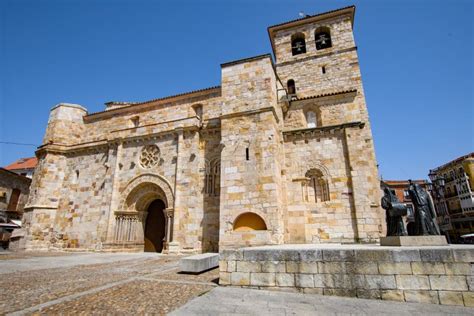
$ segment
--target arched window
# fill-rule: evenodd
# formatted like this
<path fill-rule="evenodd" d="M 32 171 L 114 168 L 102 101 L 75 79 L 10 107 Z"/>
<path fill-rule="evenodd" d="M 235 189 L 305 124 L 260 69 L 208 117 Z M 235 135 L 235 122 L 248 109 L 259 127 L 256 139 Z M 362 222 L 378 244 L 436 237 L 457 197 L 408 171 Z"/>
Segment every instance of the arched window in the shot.
<path fill-rule="evenodd" d="M 313 128 L 317 127 L 317 120 L 316 113 L 312 111 L 308 111 L 306 114 L 307 127 L 309 128 Z"/>
<path fill-rule="evenodd" d="M 260 216 L 256 214 L 251 212 L 247 212 L 242 214 L 237 217 L 234 223 L 233 228 L 234 231 L 244 231 L 263 230 L 267 230 L 267 227 L 264 221 Z"/>
<path fill-rule="evenodd" d="M 206 165 L 205 186 L 205 194 L 209 196 L 219 196 L 220 192 L 220 159 L 216 158 L 210 161 L 206 161 Z"/>
<path fill-rule="evenodd" d="M 288 93 L 289 94 L 291 95 L 296 94 L 296 90 L 295 81 L 292 79 L 291 79 L 287 81 L 287 85 Z"/>
<path fill-rule="evenodd" d="M 192 107 L 194 111 L 194 114 L 200 119 L 202 119 L 203 112 L 203 108 L 202 105 L 198 104 L 197 105 L 193 105 Z"/>
<path fill-rule="evenodd" d="M 310 169 L 305 175 L 308 180 L 308 184 L 307 201 L 312 202 L 318 203 L 320 202 L 329 201 L 330 199 L 328 180 L 324 176 L 320 170 L 316 169 Z"/>
<path fill-rule="evenodd" d="M 299 33 L 292 35 L 291 39 L 292 55 L 294 56 L 300 54 L 306 53 L 306 50 L 305 37 L 303 33 Z"/>
<path fill-rule="evenodd" d="M 315 37 L 316 49 L 319 50 L 332 47 L 332 43 L 331 39 L 330 30 L 328 27 L 319 27 L 315 32 Z"/>

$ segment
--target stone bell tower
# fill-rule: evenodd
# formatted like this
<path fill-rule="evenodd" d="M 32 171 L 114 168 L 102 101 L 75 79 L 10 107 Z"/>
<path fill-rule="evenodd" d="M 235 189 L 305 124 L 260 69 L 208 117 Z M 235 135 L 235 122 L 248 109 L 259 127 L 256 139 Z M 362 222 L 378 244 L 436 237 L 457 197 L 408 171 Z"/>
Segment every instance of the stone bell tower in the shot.
<path fill-rule="evenodd" d="M 343 8 L 268 27 L 268 31 L 276 61 L 275 68 L 279 78 L 288 93 L 289 109 L 285 119 L 284 135 L 286 140 L 295 140 L 295 134 L 290 131 L 296 128 L 311 128 L 322 137 L 316 137 L 318 142 L 326 140 L 328 145 L 322 151 L 320 155 L 310 157 L 322 165 L 331 163 L 335 158 L 345 162 L 347 172 L 336 171 L 326 176 L 330 178 L 329 187 L 333 201 L 346 200 L 350 205 L 354 240 L 367 241 L 377 240 L 383 229 L 383 222 L 379 205 L 380 198 L 379 179 L 372 134 L 364 93 L 353 31 L 355 6 Z M 340 139 L 343 153 L 331 152 L 329 140 Z M 309 223 L 306 227 L 306 243 L 312 234 Z M 301 229 L 294 227 L 293 231 L 300 233 Z M 311 138 L 304 141 L 311 145 Z M 324 208 L 332 203 L 326 202 Z M 314 209 L 321 209 L 318 204 Z"/>

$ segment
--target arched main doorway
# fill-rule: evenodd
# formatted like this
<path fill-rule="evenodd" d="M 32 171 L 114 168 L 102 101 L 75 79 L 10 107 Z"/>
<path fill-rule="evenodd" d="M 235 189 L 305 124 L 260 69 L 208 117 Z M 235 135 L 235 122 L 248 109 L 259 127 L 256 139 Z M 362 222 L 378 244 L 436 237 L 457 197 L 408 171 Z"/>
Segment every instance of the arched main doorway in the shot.
<path fill-rule="evenodd" d="M 164 214 L 165 204 L 161 199 L 154 200 L 148 207 L 145 225 L 144 248 L 144 252 L 162 252 L 163 248 L 163 242 L 165 238 L 166 228 L 166 222 Z"/>

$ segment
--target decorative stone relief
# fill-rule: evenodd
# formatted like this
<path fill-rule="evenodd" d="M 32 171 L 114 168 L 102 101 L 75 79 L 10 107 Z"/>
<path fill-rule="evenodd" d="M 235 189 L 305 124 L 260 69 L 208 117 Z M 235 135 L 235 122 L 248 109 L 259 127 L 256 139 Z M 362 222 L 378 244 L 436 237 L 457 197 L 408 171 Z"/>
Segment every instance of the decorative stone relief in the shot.
<path fill-rule="evenodd" d="M 145 169 L 149 169 L 155 166 L 159 163 L 160 159 L 160 152 L 159 148 L 155 145 L 148 145 L 144 147 L 143 148 L 140 155 L 139 160 L 140 165 Z"/>

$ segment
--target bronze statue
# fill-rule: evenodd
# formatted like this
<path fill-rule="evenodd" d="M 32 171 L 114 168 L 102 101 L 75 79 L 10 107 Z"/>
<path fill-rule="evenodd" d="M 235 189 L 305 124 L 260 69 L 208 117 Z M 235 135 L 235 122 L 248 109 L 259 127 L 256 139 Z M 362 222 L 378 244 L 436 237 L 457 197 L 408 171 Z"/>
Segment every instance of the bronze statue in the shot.
<path fill-rule="evenodd" d="M 415 211 L 415 235 L 419 236 L 426 235 L 440 235 L 440 231 L 438 226 L 436 222 L 436 214 L 430 197 L 426 191 L 422 189 L 420 185 L 412 183 L 410 179 L 409 193 L 411 200 L 414 205 Z"/>
<path fill-rule="evenodd" d="M 394 195 L 388 187 L 384 187 L 384 196 L 382 197 L 381 204 L 386 211 L 387 236 L 406 236 L 407 234 L 404 224 L 402 216 L 405 216 L 407 213 L 407 208 L 404 204 L 399 202 L 398 198 Z"/>

